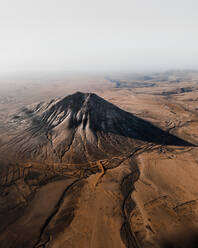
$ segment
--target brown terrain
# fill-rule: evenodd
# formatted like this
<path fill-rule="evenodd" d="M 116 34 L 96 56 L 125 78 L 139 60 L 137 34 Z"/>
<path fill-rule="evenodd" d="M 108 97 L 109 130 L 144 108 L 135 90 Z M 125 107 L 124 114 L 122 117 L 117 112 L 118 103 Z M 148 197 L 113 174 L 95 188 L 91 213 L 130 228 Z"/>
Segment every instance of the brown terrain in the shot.
<path fill-rule="evenodd" d="M 197 156 L 198 134 L 198 71 L 168 71 L 163 73 L 121 75 L 69 77 L 60 79 L 24 80 L 4 80 L 0 85 L 0 233 L 0 247 L 5 248 L 75 248 L 79 247 L 86 248 L 190 248 L 198 247 L 198 160 Z"/>

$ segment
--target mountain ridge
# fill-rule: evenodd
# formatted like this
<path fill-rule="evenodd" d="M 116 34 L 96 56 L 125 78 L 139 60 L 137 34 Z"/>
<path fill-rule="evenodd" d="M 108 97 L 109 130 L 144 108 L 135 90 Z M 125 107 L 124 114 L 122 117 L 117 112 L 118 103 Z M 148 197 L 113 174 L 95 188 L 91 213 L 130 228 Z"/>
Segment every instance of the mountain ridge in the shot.
<path fill-rule="evenodd" d="M 21 112 L 13 118 L 19 129 L 11 141 L 10 146 L 20 159 L 35 159 L 41 161 L 49 160 L 55 162 L 78 163 L 90 161 L 101 158 L 105 158 L 109 155 L 126 153 L 144 143 L 151 143 L 163 145 L 172 145 L 187 146 L 193 145 L 175 136 L 132 114 L 123 110 L 93 93 L 86 93 L 76 92 L 76 93 L 57 100 L 52 100 L 48 103 L 41 103 L 29 107 L 23 108 Z"/>

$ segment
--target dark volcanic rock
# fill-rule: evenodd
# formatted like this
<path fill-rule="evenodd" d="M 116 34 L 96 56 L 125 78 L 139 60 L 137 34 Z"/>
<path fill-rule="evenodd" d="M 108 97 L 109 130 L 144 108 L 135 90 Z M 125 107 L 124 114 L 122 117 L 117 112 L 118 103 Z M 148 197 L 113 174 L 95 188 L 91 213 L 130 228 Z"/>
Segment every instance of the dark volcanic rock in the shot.
<path fill-rule="evenodd" d="M 57 100 L 53 100 L 49 103 L 40 103 L 23 109 L 14 119 L 15 123 L 18 128 L 14 137 L 8 146 L 17 157 L 24 160 L 49 161 L 65 163 L 80 163 L 105 158 L 109 156 L 122 154 L 136 148 L 144 142 L 148 142 L 167 145 L 188 145 L 188 143 L 166 132 L 146 121 L 137 117 L 130 113 L 124 111 L 94 94 L 77 92 L 62 99 Z"/>

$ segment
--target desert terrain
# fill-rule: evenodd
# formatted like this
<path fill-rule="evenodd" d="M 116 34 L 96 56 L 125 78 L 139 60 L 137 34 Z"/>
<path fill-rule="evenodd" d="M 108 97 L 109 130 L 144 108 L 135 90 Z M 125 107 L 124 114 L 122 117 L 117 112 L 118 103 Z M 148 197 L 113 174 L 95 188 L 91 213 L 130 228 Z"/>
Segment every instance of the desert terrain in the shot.
<path fill-rule="evenodd" d="M 86 248 L 189 248 L 198 247 L 198 120 L 198 71 L 179 71 L 157 73 L 93 75 L 66 76 L 37 79 L 2 79 L 0 85 L 0 243 L 2 248 L 75 248 L 79 247 Z"/>

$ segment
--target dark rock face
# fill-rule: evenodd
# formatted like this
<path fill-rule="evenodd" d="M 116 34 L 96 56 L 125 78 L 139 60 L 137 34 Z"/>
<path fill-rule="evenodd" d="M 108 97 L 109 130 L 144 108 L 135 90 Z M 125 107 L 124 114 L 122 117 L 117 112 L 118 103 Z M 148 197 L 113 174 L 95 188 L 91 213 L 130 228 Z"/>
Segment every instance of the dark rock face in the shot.
<path fill-rule="evenodd" d="M 149 142 L 157 144 L 170 145 L 188 145 L 188 143 L 164 131 L 148 122 L 137 117 L 128 112 L 124 111 L 94 94 L 78 92 L 74 94 L 58 100 L 53 100 L 49 103 L 41 103 L 23 109 L 14 119 L 18 128 L 14 137 L 9 144 L 14 153 L 18 158 L 22 159 L 42 161 L 46 161 L 73 163 L 78 163 L 90 161 L 108 157 L 109 154 L 121 154 L 137 147 L 144 142 Z"/>

